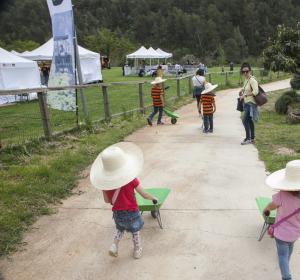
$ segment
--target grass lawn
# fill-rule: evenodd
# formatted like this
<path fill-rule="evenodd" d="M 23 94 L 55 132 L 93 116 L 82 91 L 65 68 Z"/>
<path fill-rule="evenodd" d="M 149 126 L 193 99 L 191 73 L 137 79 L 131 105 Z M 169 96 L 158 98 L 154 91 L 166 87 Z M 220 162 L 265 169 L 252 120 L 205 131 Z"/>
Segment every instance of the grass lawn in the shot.
<path fill-rule="evenodd" d="M 285 167 L 286 163 L 291 160 L 300 159 L 300 125 L 293 125 L 286 123 L 286 115 L 280 115 L 275 112 L 274 106 L 275 102 L 284 91 L 277 91 L 269 95 L 269 101 L 263 108 L 260 119 L 256 127 L 257 132 L 256 145 L 259 151 L 260 158 L 265 162 L 268 171 L 272 172 Z"/>
<path fill-rule="evenodd" d="M 37 100 L 32 102 L 19 103 L 11 106 L 4 107 L 0 107 L 0 140 L 4 146 L 12 144 L 20 144 L 43 136 L 43 131 L 39 108 Z M 139 107 L 138 85 L 112 85 L 108 89 L 111 113 L 116 114 L 135 109 Z M 85 90 L 88 111 L 90 120 L 93 121 L 104 119 L 104 107 L 102 93 L 101 89 L 97 86 Z M 77 123 L 76 112 L 65 112 L 49 109 L 52 131 L 55 132 L 61 132 L 76 127 Z M 241 81 L 239 73 L 227 74 L 227 80 L 225 74 L 215 73 L 221 70 L 216 67 L 209 69 L 211 74 L 207 76 L 207 80 L 211 79 L 211 83 L 218 84 L 220 89 L 239 86 Z M 103 77 L 105 83 L 127 81 L 151 81 L 152 77 L 123 77 L 121 67 L 115 67 L 109 70 L 103 69 Z M 166 94 L 166 98 L 169 99 L 176 96 L 177 92 L 176 80 L 173 77 L 168 77 L 166 85 L 170 87 Z M 150 88 L 150 83 L 146 83 L 144 87 L 145 105 L 151 105 Z M 188 93 L 188 79 L 181 80 L 180 86 L 182 95 Z M 78 95 L 79 115 L 79 123 L 83 123 L 84 119 L 80 95 Z M 253 73 L 263 81 L 269 81 L 270 76 L 260 77 L 261 72 L 257 70 L 258 71 Z M 278 75 L 273 73 L 272 80 L 276 79 Z"/>

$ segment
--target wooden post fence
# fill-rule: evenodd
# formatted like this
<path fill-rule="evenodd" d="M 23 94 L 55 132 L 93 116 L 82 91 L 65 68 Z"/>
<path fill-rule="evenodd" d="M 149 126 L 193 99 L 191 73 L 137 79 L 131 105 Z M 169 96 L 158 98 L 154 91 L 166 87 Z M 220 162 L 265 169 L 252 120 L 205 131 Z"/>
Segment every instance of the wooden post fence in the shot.
<path fill-rule="evenodd" d="M 108 87 L 106 86 L 102 86 L 103 100 L 104 104 L 105 120 L 106 122 L 110 122 L 111 120 L 111 115 L 109 102 L 108 89 L 107 91 Z"/>
<path fill-rule="evenodd" d="M 177 82 L 177 97 L 180 97 L 181 93 L 180 92 L 180 80 L 178 77 Z"/>
<path fill-rule="evenodd" d="M 190 77 L 186 80 L 188 80 L 188 94 L 191 95 L 192 93 L 192 78 Z"/>
<path fill-rule="evenodd" d="M 45 137 L 47 140 L 51 138 L 52 135 L 50 123 L 48 109 L 46 102 L 46 94 L 42 92 L 39 92 L 38 95 L 39 105 L 43 127 Z"/>
<path fill-rule="evenodd" d="M 208 76 L 209 78 L 209 83 L 212 83 L 212 78 L 210 72 Z"/>
<path fill-rule="evenodd" d="M 144 98 L 144 83 L 139 83 L 139 98 L 140 108 L 140 112 L 141 114 L 145 114 Z"/>

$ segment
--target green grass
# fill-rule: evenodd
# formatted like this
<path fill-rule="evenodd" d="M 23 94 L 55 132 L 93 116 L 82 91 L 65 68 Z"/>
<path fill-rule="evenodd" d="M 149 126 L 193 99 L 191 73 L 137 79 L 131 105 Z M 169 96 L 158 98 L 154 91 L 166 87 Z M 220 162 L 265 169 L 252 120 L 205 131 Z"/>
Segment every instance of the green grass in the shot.
<path fill-rule="evenodd" d="M 298 159 L 300 158 L 300 125 L 292 125 L 287 123 L 286 119 L 286 115 L 280 115 L 275 112 L 274 103 L 284 91 L 278 91 L 270 94 L 269 102 L 262 109 L 260 120 L 256 126 L 257 134 L 257 139 L 256 144 L 259 151 L 260 158 L 265 162 L 268 171 L 273 172 L 284 167 L 288 161 Z"/>
<path fill-rule="evenodd" d="M 0 138 L 2 145 L 6 146 L 25 143 L 43 136 L 43 131 L 42 122 L 40 116 L 39 106 L 37 101 L 24 103 L 0 108 Z M 135 109 L 139 107 L 139 102 L 138 85 L 115 85 L 108 88 L 110 104 L 110 109 L 112 114 L 117 114 Z M 91 122 L 104 119 L 104 107 L 102 93 L 101 89 L 96 86 L 85 90 L 89 118 Z M 77 118 L 75 112 L 66 112 L 50 109 L 49 110 L 52 132 L 57 133 L 72 129 L 77 126 Z M 210 69 L 211 75 L 207 77 L 207 81 L 210 77 L 213 84 L 219 84 L 219 89 L 234 87 L 238 86 L 242 82 L 239 73 L 235 73 L 227 75 L 227 80 L 225 74 L 213 74 L 221 69 L 216 67 Z M 115 67 L 109 70 L 103 70 L 103 77 L 105 83 L 125 81 L 151 81 L 152 77 L 123 77 L 121 68 Z M 176 86 L 176 82 L 173 77 L 168 77 L 166 84 L 171 87 L 166 93 L 166 98 L 169 99 L 175 97 L 177 93 Z M 146 83 L 144 86 L 145 106 L 151 105 L 150 88 L 150 83 Z M 79 123 L 84 123 L 84 118 L 82 110 L 82 104 L 80 94 L 78 94 L 79 116 Z M 180 82 L 181 88 L 181 93 L 185 95 L 188 91 L 188 80 L 185 79 Z M 272 79 L 277 79 L 276 74 L 273 75 Z M 269 81 L 269 77 L 265 77 L 265 81 Z"/>
<path fill-rule="evenodd" d="M 115 120 L 110 124 L 101 123 L 98 127 L 94 126 L 91 130 L 83 130 L 57 137 L 50 142 L 33 142 L 25 146 L 20 146 L 0 151 L 0 256 L 3 256 L 15 249 L 22 239 L 22 235 L 37 218 L 38 216 L 48 214 L 52 212 L 51 206 L 70 195 L 80 176 L 80 171 L 90 164 L 97 155 L 106 147 L 112 144 L 120 141 L 140 127 L 145 126 L 145 117 L 134 114 L 129 114 Z M 172 106 L 179 107 L 191 101 L 190 97 L 186 96 L 172 102 Z"/>

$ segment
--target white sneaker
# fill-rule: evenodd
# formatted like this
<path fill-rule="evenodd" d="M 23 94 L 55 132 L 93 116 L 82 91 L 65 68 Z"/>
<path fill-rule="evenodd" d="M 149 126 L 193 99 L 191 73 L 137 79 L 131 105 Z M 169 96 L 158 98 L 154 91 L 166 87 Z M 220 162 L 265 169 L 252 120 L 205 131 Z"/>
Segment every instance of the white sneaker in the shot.
<path fill-rule="evenodd" d="M 116 244 L 114 243 L 113 243 L 110 248 L 109 251 L 109 255 L 113 257 L 118 257 L 118 248 Z"/>
<path fill-rule="evenodd" d="M 134 249 L 133 256 L 135 259 L 140 259 L 142 256 L 142 248 L 141 247 L 137 249 Z"/>
<path fill-rule="evenodd" d="M 241 145 L 245 145 L 252 144 L 252 141 L 247 139 L 244 139 L 242 143 L 241 141 Z"/>

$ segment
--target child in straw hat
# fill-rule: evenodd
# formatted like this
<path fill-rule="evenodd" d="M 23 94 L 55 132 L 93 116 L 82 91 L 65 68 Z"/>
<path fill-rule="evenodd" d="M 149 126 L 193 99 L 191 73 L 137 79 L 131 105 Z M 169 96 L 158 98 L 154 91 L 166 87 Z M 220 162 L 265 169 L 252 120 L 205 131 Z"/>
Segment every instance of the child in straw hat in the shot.
<path fill-rule="evenodd" d="M 163 83 L 167 80 L 160 77 L 156 77 L 154 81 L 151 82 L 152 85 L 151 94 L 153 102 L 153 111 L 149 116 L 147 119 L 148 124 L 151 126 L 152 126 L 152 121 L 154 116 L 158 113 L 159 113 L 157 124 L 157 125 L 161 125 L 165 124 L 161 121 L 163 113 L 164 105 L 164 92 Z"/>
<path fill-rule="evenodd" d="M 131 143 L 122 142 L 111 146 L 107 148 L 97 157 L 92 166 L 90 174 L 90 179 L 93 186 L 103 191 L 104 202 L 112 204 L 113 217 L 116 227 L 116 231 L 113 243 L 109 250 L 110 256 L 118 257 L 118 245 L 125 231 L 131 232 L 134 246 L 133 257 L 137 259 L 142 256 L 142 249 L 140 233 L 144 223 L 138 208 L 135 196 L 135 190 L 144 198 L 155 201 L 156 203 L 157 199 L 144 191 L 137 177 L 142 170 L 143 162 L 143 154 L 139 147 Z"/>
<path fill-rule="evenodd" d="M 283 280 L 291 280 L 292 278 L 289 267 L 289 261 L 293 251 L 294 242 L 300 237 L 300 160 L 295 160 L 290 162 L 286 166 L 286 168 L 273 173 L 266 180 L 266 184 L 270 186 L 273 189 L 280 191 L 274 195 L 273 194 L 272 202 L 265 208 L 264 213 L 267 217 L 269 215 L 271 210 L 277 209 L 276 222 L 271 228 L 276 242 L 279 264 Z"/>
<path fill-rule="evenodd" d="M 214 97 L 215 95 L 214 90 L 219 86 L 217 85 L 213 85 L 210 83 L 206 82 L 205 85 L 204 91 L 202 91 L 201 95 L 199 111 L 200 115 L 202 113 L 203 117 L 204 127 L 203 132 L 205 133 L 209 133 L 207 132 L 213 133 L 213 114 L 214 114 L 216 110 L 216 106 Z"/>

